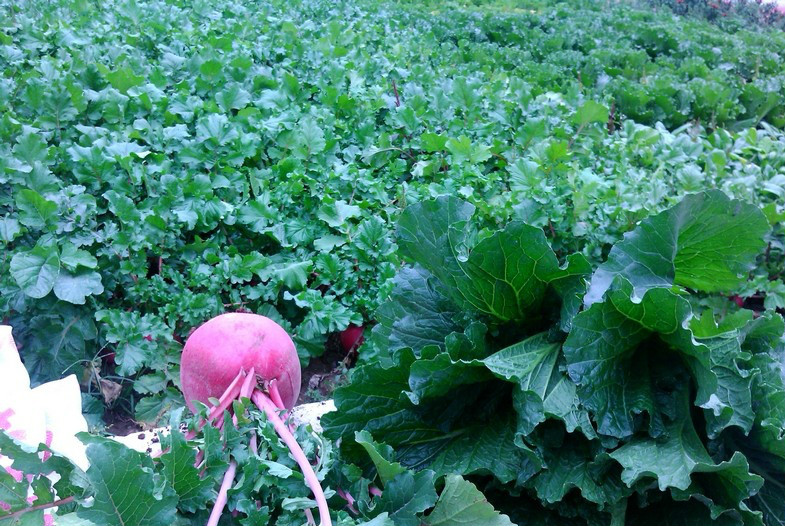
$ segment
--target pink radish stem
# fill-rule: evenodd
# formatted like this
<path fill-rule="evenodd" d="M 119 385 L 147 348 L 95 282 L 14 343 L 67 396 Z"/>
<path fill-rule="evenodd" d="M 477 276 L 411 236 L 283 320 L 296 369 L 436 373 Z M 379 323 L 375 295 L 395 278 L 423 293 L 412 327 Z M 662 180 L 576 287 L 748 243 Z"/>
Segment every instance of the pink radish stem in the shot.
<path fill-rule="evenodd" d="M 232 460 L 225 475 L 213 508 L 206 526 L 216 526 L 220 519 L 223 509 L 226 504 L 228 496 L 227 493 L 234 480 L 237 467 L 236 461 Z"/>
<path fill-rule="evenodd" d="M 213 526 L 217 524 L 228 499 L 227 492 L 233 481 L 236 472 L 237 464 L 232 460 L 226 473 L 208 522 L 206 526 Z M 245 375 L 239 394 L 239 398 L 249 398 L 255 387 L 256 376 L 254 367 L 246 375 L 242 370 L 235 380 L 239 379 L 241 375 Z M 256 451 L 256 438 L 253 434 L 251 441 L 252 450 Z M 237 425 L 237 416 L 236 414 L 232 416 L 233 424 Z M 215 426 L 220 426 L 223 421 L 218 421 Z"/>
<path fill-rule="evenodd" d="M 286 409 L 285 405 L 282 400 L 282 398 L 278 389 L 276 380 L 273 380 L 268 384 L 267 388 L 269 395 L 269 397 L 276 406 L 279 409 L 283 411 L 282 418 L 283 421 L 287 421 L 289 418 L 289 413 Z M 288 426 L 290 431 L 294 432 L 295 426 L 293 422 L 289 422 Z"/>
<path fill-rule="evenodd" d="M 211 409 L 206 420 L 202 419 L 199 423 L 199 429 L 215 418 L 218 414 L 222 414 L 224 410 L 230 406 L 234 399 L 242 393 L 243 387 L 248 381 L 248 377 L 242 369 L 219 398 L 219 404 Z M 203 450 L 199 450 L 197 453 L 194 466 L 196 467 L 201 464 L 204 454 Z M 190 440 L 194 438 L 196 434 L 197 430 L 191 430 L 186 433 L 185 437 Z M 216 427 L 220 429 L 224 421 L 220 420 L 216 423 Z M 243 385 L 238 389 L 239 382 L 244 380 Z"/>
<path fill-rule="evenodd" d="M 268 389 L 270 398 L 276 406 L 281 410 L 287 410 L 283 402 L 277 387 L 277 382 L 274 380 L 269 383 Z"/>
<path fill-rule="evenodd" d="M 252 367 L 249 371 L 240 389 L 239 396 L 241 398 L 250 398 L 253 391 L 256 386 L 255 383 L 256 381 L 255 368 Z"/>
<path fill-rule="evenodd" d="M 206 420 L 199 421 L 199 429 L 211 421 L 217 416 L 223 413 L 224 410 L 230 406 L 233 400 L 237 398 L 240 389 L 239 385 L 246 375 L 242 369 L 236 377 L 235 377 L 219 399 L 219 404 L 211 409 Z M 186 439 L 192 439 L 196 436 L 197 430 L 191 430 L 186 433 Z"/>
<path fill-rule="evenodd" d="M 22 509 L 8 515 L 4 515 L 0 520 L 13 519 L 22 515 L 29 512 L 33 511 L 42 510 L 65 505 L 74 501 L 75 497 L 71 496 L 66 498 L 43 504 Z"/>
<path fill-rule="evenodd" d="M 255 368 L 252 367 L 249 372 L 248 375 L 241 388 L 240 395 L 241 398 L 249 398 L 254 390 L 256 385 L 256 381 Z M 257 438 L 255 433 L 252 433 L 250 440 L 250 447 L 253 453 L 256 454 L 258 450 L 257 445 Z"/>
<path fill-rule="evenodd" d="M 320 526 L 332 526 L 329 510 L 324 493 L 317 477 L 302 449 L 286 425 L 277 414 L 277 408 L 264 392 L 256 389 L 250 398 L 264 412 L 272 423 L 275 430 L 290 450 L 292 455 L 302 471 L 306 482 L 313 493 L 319 510 L 320 520 Z"/>
<path fill-rule="evenodd" d="M 350 493 L 345 491 L 341 489 L 337 489 L 337 494 L 347 502 L 347 507 L 352 513 L 357 514 L 359 513 L 354 506 L 355 500 Z"/>

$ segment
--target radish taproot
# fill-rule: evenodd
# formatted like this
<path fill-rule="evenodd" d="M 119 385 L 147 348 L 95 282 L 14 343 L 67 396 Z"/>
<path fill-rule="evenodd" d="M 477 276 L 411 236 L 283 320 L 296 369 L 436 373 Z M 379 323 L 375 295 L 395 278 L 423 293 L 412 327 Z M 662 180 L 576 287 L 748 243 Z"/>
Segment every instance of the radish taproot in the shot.
<path fill-rule="evenodd" d="M 185 343 L 181 363 L 181 384 L 187 405 L 193 410 L 195 401 L 211 406 L 210 399 L 218 399 L 218 404 L 212 407 L 204 424 L 215 420 L 216 427 L 221 427 L 223 421 L 218 416 L 231 407 L 234 399 L 248 398 L 264 412 L 302 470 L 307 484 L 312 491 L 319 510 L 321 526 L 332 526 L 325 496 L 317 477 L 304 452 L 278 413 L 293 408 L 300 393 L 301 374 L 298 356 L 294 344 L 286 331 L 273 321 L 261 315 L 245 313 L 229 313 L 220 315 L 204 323 L 191 334 Z M 216 525 L 226 502 L 227 493 L 235 474 L 236 466 L 233 462 L 227 470 L 207 526 Z M 251 438 L 251 448 L 255 449 L 256 436 Z M 201 453 L 197 458 L 197 464 L 202 457 Z"/>
<path fill-rule="evenodd" d="M 343 330 L 340 334 L 340 338 L 341 344 L 345 352 L 356 350 L 364 342 L 364 326 L 359 326 L 352 324 L 350 324 L 347 329 Z"/>

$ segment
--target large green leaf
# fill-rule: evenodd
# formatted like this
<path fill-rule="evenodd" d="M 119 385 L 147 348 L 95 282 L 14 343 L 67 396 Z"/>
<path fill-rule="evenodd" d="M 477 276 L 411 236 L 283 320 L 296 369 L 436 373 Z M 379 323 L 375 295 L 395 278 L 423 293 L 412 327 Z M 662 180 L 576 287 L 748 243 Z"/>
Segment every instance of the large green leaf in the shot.
<path fill-rule="evenodd" d="M 418 355 L 425 346 L 433 345 L 444 349 L 446 336 L 461 328 L 458 322 L 459 309 L 439 291 L 443 286 L 427 271 L 419 266 L 402 268 L 395 278 L 390 300 L 381 305 L 376 314 L 379 324 L 374 328 L 372 337 L 375 343 L 389 351 L 409 347 Z"/>
<path fill-rule="evenodd" d="M 746 510 L 743 501 L 756 494 L 764 483 L 764 479 L 749 472 L 749 465 L 744 455 L 736 451 L 730 460 L 718 463 L 711 458 L 693 425 L 687 387 L 681 384 L 674 393 L 675 413 L 666 425 L 665 438 L 659 439 L 637 437 L 609 454 L 624 467 L 621 478 L 628 486 L 632 486 L 641 479 L 654 478 L 660 490 L 672 489 L 673 497 L 683 501 L 694 497 L 708 505 L 714 517 L 726 512 L 737 513 Z M 749 514 L 743 524 L 763 524 L 753 514 Z"/>
<path fill-rule="evenodd" d="M 83 487 L 92 501 L 85 499 L 77 513 L 81 517 L 99 524 L 130 526 L 167 526 L 174 522 L 177 501 L 177 497 L 167 482 L 162 483 L 153 472 L 152 460 L 147 456 L 130 449 L 116 441 L 83 433 L 78 436 L 87 446 L 87 456 L 90 463 L 85 480 L 74 480 L 77 484 Z"/>
<path fill-rule="evenodd" d="M 403 254 L 428 270 L 446 286 L 446 291 L 457 303 L 504 321 L 521 319 L 542 303 L 548 283 L 560 275 L 558 262 L 542 231 L 523 223 L 512 223 L 504 230 L 495 233 L 473 246 L 467 224 L 475 211 L 472 205 L 451 197 L 443 197 L 407 207 L 398 222 L 398 243 Z"/>
<path fill-rule="evenodd" d="M 56 297 L 69 303 L 80 305 L 84 304 L 88 296 L 101 294 L 104 290 L 101 275 L 94 271 L 81 270 L 74 273 L 65 271 L 61 271 L 54 284 L 53 289 Z"/>
<path fill-rule="evenodd" d="M 184 511 L 193 512 L 200 510 L 214 497 L 214 481 L 208 477 L 200 478 L 199 471 L 195 466 L 196 454 L 195 450 L 189 446 L 180 430 L 180 422 L 184 407 L 173 411 L 170 421 L 171 432 L 163 439 L 161 446 L 163 453 L 160 458 L 163 468 L 163 473 L 167 481 L 173 488 L 179 499 L 178 508 Z"/>
<path fill-rule="evenodd" d="M 50 292 L 57 281 L 60 271 L 60 261 L 57 249 L 53 246 L 38 245 L 28 252 L 18 252 L 11 258 L 10 271 L 13 278 L 26 295 L 32 298 L 42 298 Z"/>
<path fill-rule="evenodd" d="M 756 206 L 728 199 L 722 192 L 712 191 L 688 196 L 672 208 L 641 222 L 639 226 L 613 247 L 606 262 L 594 273 L 585 300 L 587 305 L 600 301 L 617 276 L 622 276 L 633 285 L 632 296 L 638 300 L 648 290 L 654 288 L 669 288 L 676 285 L 706 292 L 730 291 L 738 288 L 747 279 L 746 274 L 765 245 L 764 237 L 770 228 L 763 213 Z"/>
<path fill-rule="evenodd" d="M 667 362 L 674 355 L 690 370 L 697 385 L 696 404 L 708 403 L 717 386 L 717 380 L 710 368 L 708 348 L 696 342 L 685 324 L 693 312 L 686 301 L 664 289 L 654 289 L 647 292 L 639 303 L 632 302 L 629 297 L 630 286 L 613 293 L 609 300 L 592 306 L 575 317 L 572 329 L 564 345 L 569 375 L 578 385 L 583 404 L 590 410 L 601 434 L 622 438 L 631 437 L 640 427 L 639 415 L 646 414 L 649 420 L 649 432 L 656 435 L 662 432 L 660 410 L 655 398 L 655 381 L 650 368 Z"/>

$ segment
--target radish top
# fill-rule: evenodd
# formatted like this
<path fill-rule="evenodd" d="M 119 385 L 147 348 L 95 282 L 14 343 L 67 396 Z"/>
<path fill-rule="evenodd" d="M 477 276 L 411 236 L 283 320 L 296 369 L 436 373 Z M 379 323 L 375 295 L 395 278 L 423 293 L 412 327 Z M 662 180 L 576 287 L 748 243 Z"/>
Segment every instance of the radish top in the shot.
<path fill-rule="evenodd" d="M 208 398 L 219 398 L 242 368 L 247 371 L 254 367 L 257 375 L 267 382 L 275 380 L 285 407 L 290 408 L 294 406 L 300 393 L 301 375 L 299 359 L 293 342 L 285 330 L 272 320 L 261 315 L 245 313 L 227 313 L 215 317 L 198 327 L 187 340 L 183 351 L 181 365 L 181 383 L 186 402 L 190 408 L 194 409 L 192 401 L 197 400 L 208 405 Z"/>

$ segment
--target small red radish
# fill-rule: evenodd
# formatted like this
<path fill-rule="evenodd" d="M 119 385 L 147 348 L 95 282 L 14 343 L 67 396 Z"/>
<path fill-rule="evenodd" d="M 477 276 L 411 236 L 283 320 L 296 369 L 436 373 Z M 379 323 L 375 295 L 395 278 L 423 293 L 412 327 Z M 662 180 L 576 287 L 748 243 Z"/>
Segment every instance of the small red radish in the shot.
<path fill-rule="evenodd" d="M 196 329 L 187 340 L 182 354 L 181 369 L 181 382 L 187 405 L 193 410 L 192 401 L 196 400 L 209 405 L 208 398 L 219 398 L 241 370 L 255 369 L 257 375 L 267 382 L 275 380 L 284 405 L 288 409 L 294 406 L 300 391 L 301 373 L 298 355 L 293 342 L 285 330 L 272 320 L 260 315 L 244 313 L 226 313 L 213 318 Z"/>
<path fill-rule="evenodd" d="M 358 326 L 351 323 L 348 328 L 342 331 L 340 335 L 341 344 L 345 352 L 348 352 L 357 348 L 364 342 L 364 326 Z"/>
<path fill-rule="evenodd" d="M 301 372 L 296 348 L 286 331 L 273 321 L 263 316 L 249 313 L 227 313 L 213 318 L 196 329 L 186 340 L 181 359 L 181 383 L 186 402 L 193 411 L 195 400 L 210 406 L 209 398 L 218 399 L 217 405 L 212 407 L 204 424 L 210 422 L 220 428 L 223 422 L 218 416 L 231 407 L 233 399 L 250 398 L 266 415 L 302 470 L 306 483 L 313 493 L 319 510 L 321 526 L 331 526 L 331 519 L 324 492 L 308 459 L 278 412 L 293 407 L 299 395 L 301 382 Z M 217 526 L 227 501 L 227 494 L 236 473 L 236 463 L 231 461 L 206 526 Z M 256 435 L 250 438 L 251 449 L 256 451 Z M 197 455 L 197 465 L 203 457 L 201 453 Z"/>

